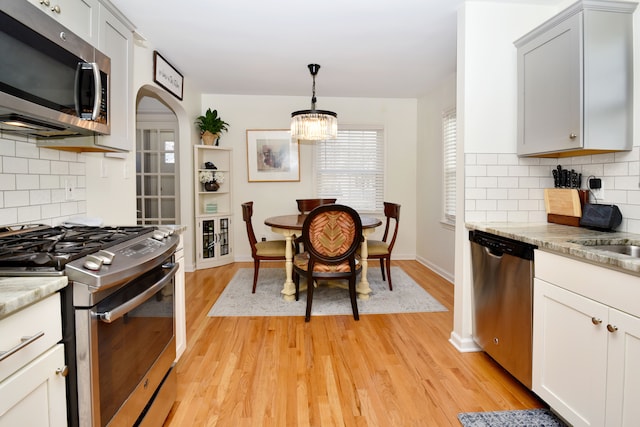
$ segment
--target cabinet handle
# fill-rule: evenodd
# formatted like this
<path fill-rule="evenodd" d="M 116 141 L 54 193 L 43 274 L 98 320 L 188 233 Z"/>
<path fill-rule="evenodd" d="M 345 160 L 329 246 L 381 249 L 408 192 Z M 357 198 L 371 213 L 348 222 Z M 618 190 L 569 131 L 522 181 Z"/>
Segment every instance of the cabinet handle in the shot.
<path fill-rule="evenodd" d="M 59 14 L 61 13 L 61 9 L 59 5 L 55 5 L 55 6 L 51 8 L 51 11 L 55 13 Z"/>
<path fill-rule="evenodd" d="M 591 320 L 594 325 L 598 325 L 602 323 L 602 320 L 598 318 L 594 317 L 592 317 Z"/>
<path fill-rule="evenodd" d="M 29 345 L 38 339 L 44 336 L 44 331 L 40 331 L 40 332 L 30 337 L 21 337 L 21 343 L 10 349 L 6 351 L 0 353 L 0 361 L 4 360 L 10 356 L 16 353 L 25 347 Z"/>
<path fill-rule="evenodd" d="M 569 138 L 572 140 L 576 138 L 577 138 L 577 134 L 573 133 L 570 133 Z"/>
<path fill-rule="evenodd" d="M 607 325 L 607 330 L 612 333 L 616 332 L 618 329 L 618 327 L 614 325 L 608 324 Z"/>
<path fill-rule="evenodd" d="M 50 4 L 50 1 L 48 0 L 40 0 L 40 4 L 46 6 L 47 8 Z"/>
<path fill-rule="evenodd" d="M 68 373 L 69 370 L 67 365 L 64 366 L 56 369 L 56 375 L 61 375 L 59 376 L 65 377 L 69 374 Z"/>

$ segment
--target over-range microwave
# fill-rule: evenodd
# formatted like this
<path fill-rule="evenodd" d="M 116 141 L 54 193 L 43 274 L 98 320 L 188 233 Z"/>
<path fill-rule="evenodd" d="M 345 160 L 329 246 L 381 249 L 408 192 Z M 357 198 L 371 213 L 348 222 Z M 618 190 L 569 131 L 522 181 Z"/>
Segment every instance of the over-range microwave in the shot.
<path fill-rule="evenodd" d="M 0 121 L 0 129 L 3 133 L 29 135 L 38 138 L 64 138 L 72 136 L 110 134 L 109 107 L 110 59 L 85 41 L 25 0 L 0 0 Z"/>

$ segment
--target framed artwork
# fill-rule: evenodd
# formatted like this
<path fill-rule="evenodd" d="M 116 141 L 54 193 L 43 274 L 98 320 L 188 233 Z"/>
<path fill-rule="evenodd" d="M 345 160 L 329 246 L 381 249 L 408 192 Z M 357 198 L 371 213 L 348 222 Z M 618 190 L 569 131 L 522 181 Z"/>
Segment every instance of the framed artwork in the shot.
<path fill-rule="evenodd" d="M 183 98 L 183 87 L 184 79 L 182 74 L 167 61 L 156 51 L 154 51 L 153 62 L 154 60 L 154 81 L 181 101 Z"/>
<path fill-rule="evenodd" d="M 247 156 L 248 182 L 300 181 L 299 164 L 299 145 L 297 139 L 292 139 L 290 130 L 282 129 L 278 130 L 247 130 Z"/>

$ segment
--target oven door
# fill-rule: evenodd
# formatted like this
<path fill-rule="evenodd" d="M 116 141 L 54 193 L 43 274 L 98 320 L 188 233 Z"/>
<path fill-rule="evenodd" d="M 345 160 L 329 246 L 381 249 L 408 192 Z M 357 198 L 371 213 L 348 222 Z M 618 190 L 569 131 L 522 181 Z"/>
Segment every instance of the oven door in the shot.
<path fill-rule="evenodd" d="M 178 266 L 172 262 L 168 262 L 129 283 L 94 307 L 87 309 L 76 309 L 76 328 L 78 372 L 78 394 L 80 426 L 133 425 L 145 408 L 169 371 L 175 358 L 175 344 L 174 277 Z"/>

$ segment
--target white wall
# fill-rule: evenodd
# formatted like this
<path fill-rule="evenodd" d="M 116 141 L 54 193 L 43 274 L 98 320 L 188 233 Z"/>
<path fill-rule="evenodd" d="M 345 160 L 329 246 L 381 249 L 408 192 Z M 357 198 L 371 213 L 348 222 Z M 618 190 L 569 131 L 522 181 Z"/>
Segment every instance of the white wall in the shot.
<path fill-rule="evenodd" d="M 255 201 L 253 223 L 257 236 L 265 235 L 269 238 L 280 238 L 264 226 L 264 219 L 270 216 L 297 212 L 295 199 L 314 197 L 311 146 L 308 142 L 301 144 L 300 157 L 301 182 L 249 183 L 247 177 L 246 129 L 289 129 L 291 111 L 309 107 L 309 97 L 250 96 L 205 94 L 202 98 L 201 110 L 216 109 L 222 118 L 230 124 L 229 132 L 223 134 L 219 145 L 233 148 L 234 258 L 239 261 L 250 260 L 250 250 L 241 213 L 240 203 L 251 200 Z M 385 200 L 401 204 L 401 225 L 394 252 L 394 259 L 416 259 L 416 201 L 417 101 L 413 99 L 329 98 L 318 99 L 318 107 L 337 112 L 339 124 L 383 124 L 385 131 Z M 381 226 L 377 233 L 382 233 Z"/>
<path fill-rule="evenodd" d="M 452 74 L 432 92 L 418 100 L 418 136 L 417 157 L 418 161 L 417 170 L 417 214 L 416 235 L 420 236 L 416 243 L 416 252 L 418 260 L 452 282 L 454 278 L 454 229 L 442 223 L 443 213 L 443 173 L 442 112 L 456 107 L 456 75 Z"/>
<path fill-rule="evenodd" d="M 556 7 L 533 5 L 491 2 L 467 2 L 460 11 L 458 21 L 457 108 L 458 130 L 457 134 L 459 147 L 457 183 L 458 195 L 456 233 L 454 312 L 454 326 L 450 340 L 460 351 L 469 351 L 478 349 L 472 339 L 472 319 L 470 261 L 468 235 L 464 224 L 466 219 L 466 194 L 465 157 L 470 153 L 516 153 L 516 145 L 517 94 L 516 51 L 513 42 L 558 11 Z"/>

